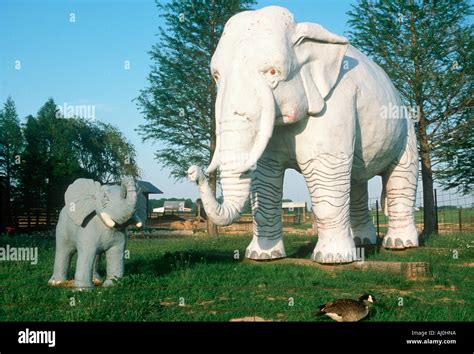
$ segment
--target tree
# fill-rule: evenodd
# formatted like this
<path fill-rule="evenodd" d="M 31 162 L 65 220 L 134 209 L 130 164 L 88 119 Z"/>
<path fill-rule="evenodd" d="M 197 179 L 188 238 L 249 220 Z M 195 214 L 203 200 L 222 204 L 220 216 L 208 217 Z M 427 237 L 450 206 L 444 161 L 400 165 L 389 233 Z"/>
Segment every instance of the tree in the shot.
<path fill-rule="evenodd" d="M 417 129 L 423 189 L 424 209 L 424 234 L 430 234 L 436 232 L 433 190 L 434 178 L 450 187 L 458 186 L 467 191 L 465 182 L 472 181 L 472 170 L 454 167 L 449 160 L 450 156 L 457 154 L 459 158 L 463 152 L 471 151 L 471 156 L 462 156 L 458 161 L 472 167 L 472 123 L 470 110 L 472 89 L 472 26 L 464 23 L 470 13 L 469 3 L 465 0 L 445 0 L 429 1 L 413 0 L 375 1 L 360 0 L 348 13 L 350 29 L 349 34 L 350 41 L 358 48 L 374 59 L 386 72 L 399 91 L 405 104 L 417 112 Z M 456 139 L 462 135 L 464 139 Z"/>
<path fill-rule="evenodd" d="M 118 129 L 110 125 L 95 121 L 89 121 L 79 118 L 64 118 L 59 112 L 53 99 L 49 99 L 40 109 L 36 117 L 28 116 L 24 130 L 26 144 L 22 155 L 21 184 L 24 207 L 46 207 L 48 216 L 53 208 L 62 208 L 64 191 L 76 178 L 90 178 L 103 183 L 115 182 L 125 175 L 138 176 L 139 172 L 134 160 L 136 154 L 133 145 L 129 143 Z"/>
<path fill-rule="evenodd" d="M 171 175 L 177 179 L 185 178 L 188 167 L 193 164 L 207 166 L 210 162 L 216 146 L 214 111 L 216 87 L 209 70 L 210 62 L 225 24 L 230 17 L 238 12 L 248 9 L 251 5 L 256 4 L 254 0 L 173 0 L 168 3 L 157 5 L 166 24 L 166 29 L 159 27 L 160 39 L 149 53 L 154 63 L 148 77 L 149 87 L 142 90 L 136 102 L 144 115 L 146 123 L 139 126 L 143 140 L 157 141 L 161 144 L 155 155 L 156 159 L 171 170 Z M 217 177 L 215 172 L 209 175 L 210 185 L 215 194 Z M 209 220 L 208 231 L 210 235 L 217 234 L 217 227 Z"/>
<path fill-rule="evenodd" d="M 9 96 L 6 101 L 2 110 L 0 110 L 0 174 L 4 176 L 4 183 L 6 206 L 8 210 L 11 208 L 11 199 L 16 195 L 19 173 L 19 169 L 21 158 L 20 154 L 23 147 L 23 136 L 21 130 L 20 123 L 13 99 Z"/>
<path fill-rule="evenodd" d="M 127 175 L 137 177 L 140 172 L 135 162 L 136 154 L 134 147 L 115 126 L 97 121 L 93 122 L 78 118 L 68 120 L 75 135 L 71 141 L 74 154 L 81 168 L 88 178 L 92 178 L 102 183 L 108 183 L 113 182 L 123 176 Z"/>

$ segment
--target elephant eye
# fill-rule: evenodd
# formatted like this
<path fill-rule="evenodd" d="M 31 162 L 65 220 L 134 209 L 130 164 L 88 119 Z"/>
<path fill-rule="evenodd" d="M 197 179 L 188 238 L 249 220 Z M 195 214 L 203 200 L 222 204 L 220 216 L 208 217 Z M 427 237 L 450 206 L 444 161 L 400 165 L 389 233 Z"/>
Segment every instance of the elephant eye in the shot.
<path fill-rule="evenodd" d="M 275 68 L 271 68 L 267 70 L 263 73 L 267 76 L 272 77 L 276 76 L 280 74 L 279 70 L 278 70 Z"/>
<path fill-rule="evenodd" d="M 216 82 L 218 81 L 220 77 L 218 72 L 216 71 L 214 72 L 213 72 L 212 76 Z"/>
<path fill-rule="evenodd" d="M 272 88 L 275 88 L 277 85 L 279 81 L 280 77 L 280 71 L 277 69 L 273 67 L 263 71 L 263 74 L 269 83 Z"/>

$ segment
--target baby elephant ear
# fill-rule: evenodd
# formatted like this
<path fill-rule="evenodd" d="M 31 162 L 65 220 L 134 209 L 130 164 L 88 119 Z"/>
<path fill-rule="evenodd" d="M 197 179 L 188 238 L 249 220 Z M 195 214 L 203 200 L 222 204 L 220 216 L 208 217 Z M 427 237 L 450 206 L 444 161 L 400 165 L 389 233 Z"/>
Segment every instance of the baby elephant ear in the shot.
<path fill-rule="evenodd" d="M 95 196 L 101 184 L 90 179 L 79 178 L 68 187 L 65 193 L 65 206 L 68 216 L 72 219 L 75 224 L 80 225 L 82 224 L 85 218 L 95 210 L 97 205 Z"/>

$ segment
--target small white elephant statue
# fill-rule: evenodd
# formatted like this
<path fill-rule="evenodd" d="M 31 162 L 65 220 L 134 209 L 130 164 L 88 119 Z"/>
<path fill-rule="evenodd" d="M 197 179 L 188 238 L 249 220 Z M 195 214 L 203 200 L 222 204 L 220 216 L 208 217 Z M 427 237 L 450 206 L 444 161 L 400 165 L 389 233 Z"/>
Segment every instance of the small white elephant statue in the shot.
<path fill-rule="evenodd" d="M 54 266 L 54 272 L 48 283 L 53 286 L 59 286 L 67 284 L 67 276 L 72 255 L 77 252 L 77 261 L 75 275 L 72 286 L 78 288 L 90 288 L 101 283 L 97 269 L 100 253 L 106 253 L 106 270 L 107 274 L 102 286 L 111 286 L 116 279 L 123 277 L 124 271 L 124 254 L 126 242 L 126 227 L 132 224 L 138 227 L 142 227 L 146 219 L 145 197 L 139 191 L 133 178 L 124 177 L 121 185 L 103 185 L 90 179 L 80 178 L 70 185 L 65 193 L 65 205 L 60 213 L 56 230 L 56 252 Z"/>
<path fill-rule="evenodd" d="M 418 175 L 418 157 L 414 124 L 403 104 L 397 91 L 384 71 L 368 57 L 349 44 L 346 38 L 333 34 L 316 23 L 295 23 L 292 14 L 285 8 L 270 6 L 259 10 L 241 12 L 228 20 L 211 62 L 211 72 L 217 83 L 218 89 L 215 108 L 216 122 L 216 150 L 206 174 L 219 168 L 223 199 L 222 203 L 217 202 L 209 187 L 205 173 L 196 166 L 189 167 L 188 176 L 197 182 L 206 213 L 217 225 L 227 225 L 239 219 L 250 193 L 254 220 L 253 238 L 246 251 L 246 257 L 257 260 L 278 259 L 286 256 L 282 235 L 282 190 L 285 169 L 294 169 L 303 174 L 311 196 L 313 209 L 317 219 L 318 240 L 311 258 L 319 263 L 342 263 L 357 260 L 356 245 L 376 243 L 376 233 L 368 207 L 367 181 L 378 174 L 383 180 L 383 207 L 388 216 L 388 230 L 382 245 L 389 249 L 401 249 L 418 246 L 418 236 L 414 221 L 414 207 Z"/>

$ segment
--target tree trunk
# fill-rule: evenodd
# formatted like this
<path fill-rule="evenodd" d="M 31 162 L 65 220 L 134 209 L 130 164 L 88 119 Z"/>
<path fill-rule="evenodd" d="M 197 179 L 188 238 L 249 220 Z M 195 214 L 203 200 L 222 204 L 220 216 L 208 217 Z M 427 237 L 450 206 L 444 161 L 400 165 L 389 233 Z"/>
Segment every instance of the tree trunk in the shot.
<path fill-rule="evenodd" d="M 433 185 L 433 176 L 431 166 L 431 162 L 430 157 L 428 152 L 421 152 L 422 172 L 423 198 L 423 209 L 424 223 L 423 234 L 426 236 L 436 233 L 436 221 L 434 200 Z"/>
<path fill-rule="evenodd" d="M 211 77 L 210 82 L 211 110 L 210 115 L 211 128 L 210 133 L 210 155 L 209 162 L 211 161 L 216 149 L 216 133 L 215 110 L 216 88 L 214 80 Z M 211 5 L 211 13 L 212 47 L 212 52 L 214 51 L 217 43 L 215 36 L 216 15 L 215 10 L 215 4 L 214 0 L 212 0 Z M 217 174 L 217 170 L 209 174 L 209 185 L 213 193 L 214 197 L 216 197 Z M 218 236 L 218 230 L 217 225 L 212 222 L 208 216 L 207 219 L 207 230 L 209 236 Z"/>
<path fill-rule="evenodd" d="M 213 222 L 211 220 L 208 215 L 207 220 L 207 227 L 208 235 L 211 236 L 217 236 L 218 234 L 218 229 L 217 225 Z M 217 175 L 217 171 L 213 171 L 209 176 L 209 185 L 214 195 L 215 197 L 216 195 Z"/>
<path fill-rule="evenodd" d="M 423 112 L 420 112 L 420 119 L 418 127 L 418 138 L 420 146 L 421 169 L 422 175 L 423 197 L 423 212 L 424 220 L 423 235 L 426 236 L 436 233 L 436 224 L 435 211 L 433 187 L 433 175 L 430 154 L 430 149 L 426 132 L 426 120 Z"/>

